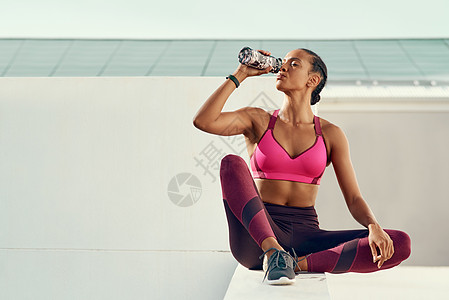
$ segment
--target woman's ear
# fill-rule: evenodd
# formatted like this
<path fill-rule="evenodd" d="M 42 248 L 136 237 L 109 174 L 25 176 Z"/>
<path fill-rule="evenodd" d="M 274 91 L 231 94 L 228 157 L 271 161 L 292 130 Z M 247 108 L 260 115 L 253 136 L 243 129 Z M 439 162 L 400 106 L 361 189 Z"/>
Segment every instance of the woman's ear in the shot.
<path fill-rule="evenodd" d="M 321 79 L 321 77 L 317 74 L 315 73 L 309 77 L 307 84 L 308 87 L 315 87 L 320 83 Z"/>

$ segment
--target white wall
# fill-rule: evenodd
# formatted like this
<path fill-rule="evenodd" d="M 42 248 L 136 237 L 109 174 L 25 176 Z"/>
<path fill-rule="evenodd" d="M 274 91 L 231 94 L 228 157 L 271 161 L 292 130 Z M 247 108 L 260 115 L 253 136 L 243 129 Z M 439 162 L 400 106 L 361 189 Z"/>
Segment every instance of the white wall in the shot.
<path fill-rule="evenodd" d="M 220 299 L 224 294 L 236 263 L 229 252 L 226 220 L 224 214 L 219 176 L 219 159 L 229 153 L 239 154 L 249 162 L 242 136 L 222 137 L 200 131 L 193 126 L 192 119 L 198 109 L 224 78 L 97 77 L 93 78 L 0 78 L 0 299 L 126 299 Z M 448 181 L 446 151 L 448 145 L 449 103 L 445 97 L 430 99 L 408 98 L 380 100 L 361 96 L 343 99 L 339 88 L 328 88 L 324 93 L 319 115 L 344 128 L 350 142 L 353 161 L 362 191 L 383 226 L 407 231 L 412 236 L 412 255 L 405 265 L 449 265 L 449 260 L 443 251 L 447 246 L 443 222 L 449 207 L 445 185 Z M 348 213 L 330 166 L 323 177 L 317 205 L 321 226 L 326 229 L 361 228 Z M 223 111 L 227 111 L 250 105 L 272 109 L 282 105 L 282 95 L 274 89 L 273 78 L 250 78 L 232 95 Z"/>

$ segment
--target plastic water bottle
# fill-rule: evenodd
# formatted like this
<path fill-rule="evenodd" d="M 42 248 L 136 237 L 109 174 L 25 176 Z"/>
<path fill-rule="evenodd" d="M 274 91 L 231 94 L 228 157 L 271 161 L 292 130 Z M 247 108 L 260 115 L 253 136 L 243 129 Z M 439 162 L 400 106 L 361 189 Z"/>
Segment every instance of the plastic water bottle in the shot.
<path fill-rule="evenodd" d="M 260 69 L 264 69 L 270 66 L 272 67 L 270 73 L 278 73 L 282 65 L 282 58 L 277 58 L 273 56 L 268 56 L 263 54 L 256 50 L 254 50 L 249 47 L 245 47 L 240 50 L 238 57 L 240 63 L 254 68 Z"/>

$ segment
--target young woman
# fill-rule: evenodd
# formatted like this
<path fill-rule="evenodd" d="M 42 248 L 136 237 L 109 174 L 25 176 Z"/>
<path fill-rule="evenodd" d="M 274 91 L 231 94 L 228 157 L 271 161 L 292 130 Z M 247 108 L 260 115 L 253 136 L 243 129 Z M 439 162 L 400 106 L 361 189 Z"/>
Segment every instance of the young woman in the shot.
<path fill-rule="evenodd" d="M 289 284 L 295 281 L 295 271 L 324 272 L 340 273 L 347 272 L 370 272 L 393 267 L 409 257 L 411 244 L 409 236 L 402 231 L 382 229 L 369 207 L 361 195 L 350 158 L 348 141 L 343 131 L 337 126 L 313 114 L 311 107 L 320 100 L 320 93 L 327 81 L 327 67 L 316 53 L 306 49 L 298 49 L 288 52 L 276 80 L 276 88 L 285 94 L 282 108 L 268 112 L 258 107 L 244 107 L 232 112 L 222 112 L 222 108 L 233 91 L 248 77 L 268 73 L 271 68 L 260 70 L 240 64 L 237 69 L 207 100 L 201 107 L 194 118 L 194 126 L 206 132 L 224 136 L 244 134 L 250 158 L 253 178 L 245 161 L 237 155 L 229 154 L 222 159 L 220 173 L 224 204 L 228 221 L 231 252 L 239 263 L 250 269 L 262 269 L 262 262 L 260 258 L 264 257 L 263 265 L 270 284 Z M 350 214 L 367 229 L 330 231 L 320 229 L 316 212 L 314 208 L 320 181 L 326 167 L 332 163 Z M 263 54 L 270 55 L 268 51 L 258 50 Z"/>

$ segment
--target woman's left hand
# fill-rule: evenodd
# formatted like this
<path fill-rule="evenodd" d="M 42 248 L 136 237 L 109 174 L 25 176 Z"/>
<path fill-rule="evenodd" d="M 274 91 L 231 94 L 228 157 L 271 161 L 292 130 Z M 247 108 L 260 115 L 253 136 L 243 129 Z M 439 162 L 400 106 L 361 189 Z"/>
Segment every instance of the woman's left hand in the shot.
<path fill-rule="evenodd" d="M 389 235 L 377 224 L 371 224 L 368 226 L 369 230 L 369 234 L 368 238 L 373 257 L 373 263 L 376 263 L 378 260 L 378 269 L 382 266 L 384 262 L 392 257 L 394 250 L 393 242 Z M 377 246 L 380 252 L 380 256 L 378 253 L 376 248 Z"/>

